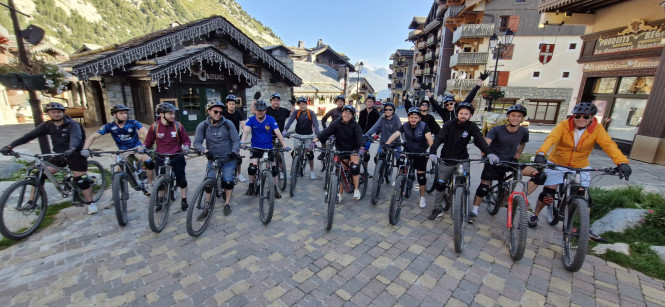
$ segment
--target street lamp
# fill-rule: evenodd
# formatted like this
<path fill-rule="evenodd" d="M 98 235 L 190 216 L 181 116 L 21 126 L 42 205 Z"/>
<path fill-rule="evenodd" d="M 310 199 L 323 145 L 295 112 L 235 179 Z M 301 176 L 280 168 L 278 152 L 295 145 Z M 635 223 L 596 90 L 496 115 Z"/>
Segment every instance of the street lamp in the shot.
<path fill-rule="evenodd" d="M 492 52 L 496 59 L 495 64 L 492 83 L 492 89 L 496 86 L 497 79 L 498 61 L 501 54 L 505 49 L 511 45 L 514 37 L 514 32 L 507 28 L 502 36 L 503 38 L 502 42 L 496 34 L 496 33 L 491 36 L 489 42 Z M 487 111 L 492 112 L 492 107 L 493 97 L 488 102 Z"/>
<path fill-rule="evenodd" d="M 358 103 L 360 100 L 359 89 L 360 89 L 359 85 L 360 81 L 360 77 L 359 76 L 361 71 L 364 66 L 363 62 L 361 61 L 356 65 L 358 66 L 358 70 L 357 72 L 358 76 L 357 83 L 357 95 Z"/>

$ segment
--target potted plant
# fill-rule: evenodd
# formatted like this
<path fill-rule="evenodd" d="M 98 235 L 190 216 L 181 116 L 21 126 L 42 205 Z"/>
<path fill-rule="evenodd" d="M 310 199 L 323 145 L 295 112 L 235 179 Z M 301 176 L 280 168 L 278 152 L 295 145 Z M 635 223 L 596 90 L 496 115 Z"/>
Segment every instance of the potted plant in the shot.
<path fill-rule="evenodd" d="M 481 89 L 480 94 L 482 97 L 488 100 L 496 100 L 505 97 L 505 93 L 501 88 L 497 86 L 493 87 L 488 86 Z"/>
<path fill-rule="evenodd" d="M 8 64 L 0 64 L 0 82 L 9 89 L 30 90 L 39 90 L 60 93 L 68 88 L 70 75 L 55 64 L 48 63 L 41 59 L 33 57 L 30 67 L 24 66 L 19 60 L 14 60 Z"/>

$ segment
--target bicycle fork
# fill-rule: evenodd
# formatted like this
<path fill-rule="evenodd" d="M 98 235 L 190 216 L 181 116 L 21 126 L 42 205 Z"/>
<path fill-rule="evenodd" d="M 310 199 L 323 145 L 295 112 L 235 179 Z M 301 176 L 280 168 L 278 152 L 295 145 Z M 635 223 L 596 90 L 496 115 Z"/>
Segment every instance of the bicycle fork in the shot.
<path fill-rule="evenodd" d="M 512 228 L 513 204 L 513 196 L 516 195 L 521 195 L 525 200 L 526 207 L 528 208 L 528 198 L 527 198 L 525 193 L 523 192 L 519 192 L 513 191 L 509 196 L 507 202 L 508 206 L 507 207 L 507 223 L 506 221 L 507 228 Z"/>

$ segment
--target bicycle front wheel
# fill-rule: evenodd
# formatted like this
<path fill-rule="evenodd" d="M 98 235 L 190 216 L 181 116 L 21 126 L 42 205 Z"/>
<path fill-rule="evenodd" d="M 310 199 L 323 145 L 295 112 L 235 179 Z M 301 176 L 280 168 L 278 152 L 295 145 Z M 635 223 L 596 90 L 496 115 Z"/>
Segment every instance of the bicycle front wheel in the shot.
<path fill-rule="evenodd" d="M 326 230 L 329 231 L 331 230 L 333 223 L 335 208 L 336 202 L 337 204 L 338 198 L 337 200 L 338 195 L 337 191 L 339 187 L 340 183 L 340 177 L 336 174 L 330 174 L 330 179 L 328 193 L 327 209 L 326 224 Z"/>
<path fill-rule="evenodd" d="M 468 207 L 467 201 L 466 188 L 462 185 L 458 185 L 454 187 L 453 203 L 454 201 L 453 207 L 452 216 L 454 224 L 454 245 L 456 253 L 460 253 L 463 251 L 464 241 L 464 230 L 466 223 L 466 219 Z"/>
<path fill-rule="evenodd" d="M 264 170 L 261 172 L 260 183 L 260 194 L 259 201 L 260 217 L 261 221 L 264 225 L 269 224 L 273 216 L 274 206 L 273 178 L 269 170 Z"/>
<path fill-rule="evenodd" d="M 93 196 L 92 202 L 96 202 L 102 197 L 103 193 L 107 186 L 107 177 L 102 166 L 99 162 L 92 160 L 87 160 L 88 168 L 88 179 L 91 185 Z M 85 199 L 82 194 L 79 194 L 80 199 L 84 200 Z M 81 191 L 78 192 L 81 193 Z"/>
<path fill-rule="evenodd" d="M 198 186 L 193 202 L 189 207 L 187 211 L 187 216 L 186 225 L 188 234 L 193 237 L 197 237 L 201 235 L 207 227 L 213 214 L 216 200 L 216 194 L 215 179 L 207 179 Z"/>
<path fill-rule="evenodd" d="M 578 197 L 574 197 L 569 200 L 568 205 L 564 208 L 563 243 L 563 253 L 562 258 L 564 266 L 569 272 L 577 272 L 582 266 L 584 262 L 588 247 L 589 237 L 589 213 L 587 201 Z"/>
<path fill-rule="evenodd" d="M 405 188 L 406 190 L 406 175 L 401 174 L 396 177 L 390 204 L 389 213 L 389 221 L 391 225 L 395 225 L 398 221 L 400 216 L 402 203 L 404 198 Z"/>
<path fill-rule="evenodd" d="M 149 207 L 149 227 L 153 232 L 158 233 L 164 229 L 167 223 L 170 207 L 172 201 L 170 195 L 170 178 L 162 175 L 155 179 L 153 186 L 153 190 L 151 193 Z"/>
<path fill-rule="evenodd" d="M 549 225 L 553 225 L 551 226 L 557 225 L 560 220 L 560 215 L 558 206 L 559 204 L 559 200 L 554 200 L 552 203 L 546 206 L 546 219 Z"/>
<path fill-rule="evenodd" d="M 113 174 L 112 181 L 112 195 L 117 221 L 120 226 L 125 226 L 128 222 L 127 205 L 127 201 L 129 197 L 128 192 L 128 184 L 126 176 L 124 172 L 117 172 Z"/>
<path fill-rule="evenodd" d="M 14 240 L 19 240 L 27 237 L 36 231 L 44 219 L 47 207 L 47 196 L 44 188 L 39 185 L 37 180 L 32 178 L 26 178 L 13 184 L 7 188 L 0 198 L 0 232 L 5 237 Z M 29 198 L 33 198 L 32 202 Z"/>
<path fill-rule="evenodd" d="M 434 190 L 436 185 L 435 185 L 438 180 L 438 164 L 437 162 L 433 162 L 430 160 L 428 160 L 428 164 L 426 170 L 426 192 L 430 193 Z"/>
<path fill-rule="evenodd" d="M 278 176 L 279 189 L 283 191 L 285 191 L 287 186 L 287 172 L 285 164 L 285 161 L 283 152 L 278 152 L 275 156 L 276 161 L 275 161 L 278 168 L 279 175 Z"/>
<path fill-rule="evenodd" d="M 375 167 L 372 183 L 371 198 L 371 204 L 376 205 L 378 201 L 381 185 L 384 178 L 383 174 L 384 172 L 385 165 L 383 160 L 378 160 L 378 161 Z"/>
<path fill-rule="evenodd" d="M 300 169 L 300 156 L 298 155 L 297 154 L 293 161 L 291 168 L 291 173 L 289 185 L 289 190 L 290 196 L 293 196 L 294 194 L 295 189 L 297 181 L 297 178 L 300 172 L 299 167 Z"/>
<path fill-rule="evenodd" d="M 361 161 L 360 163 L 361 171 L 359 177 L 359 183 L 358 188 L 360 192 L 360 200 L 362 200 L 366 194 L 368 187 L 370 183 L 369 181 L 369 177 L 367 167 L 367 163 Z"/>
<path fill-rule="evenodd" d="M 523 256 L 525 251 L 527 235 L 527 214 L 526 201 L 523 196 L 519 194 L 515 194 L 512 199 L 512 212 L 508 213 L 512 223 L 510 230 L 509 228 L 510 238 L 510 244 L 509 249 L 512 259 L 516 261 L 520 260 Z"/>

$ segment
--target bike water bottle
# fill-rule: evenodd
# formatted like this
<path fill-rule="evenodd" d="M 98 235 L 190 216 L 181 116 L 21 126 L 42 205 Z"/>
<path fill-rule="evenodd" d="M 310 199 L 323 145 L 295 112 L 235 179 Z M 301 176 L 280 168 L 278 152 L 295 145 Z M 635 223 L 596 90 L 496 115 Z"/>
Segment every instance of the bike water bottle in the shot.
<path fill-rule="evenodd" d="M 367 141 L 365 144 L 364 150 L 365 149 L 367 151 L 369 151 L 371 145 L 371 141 Z"/>

